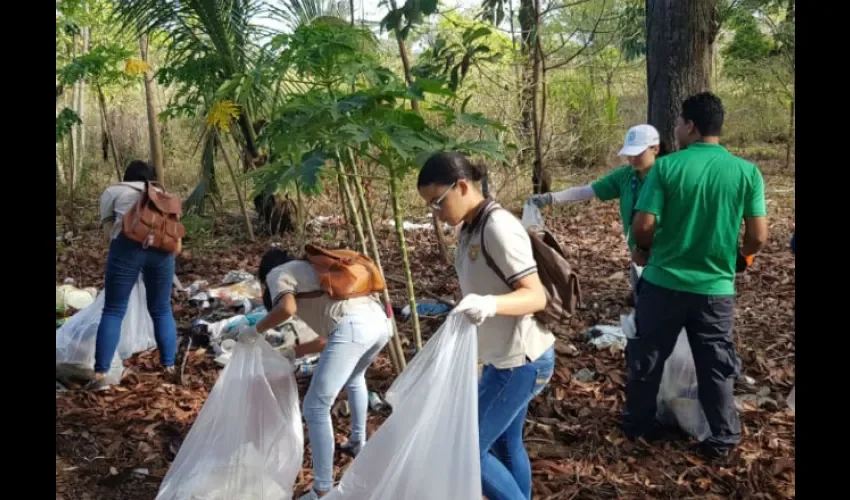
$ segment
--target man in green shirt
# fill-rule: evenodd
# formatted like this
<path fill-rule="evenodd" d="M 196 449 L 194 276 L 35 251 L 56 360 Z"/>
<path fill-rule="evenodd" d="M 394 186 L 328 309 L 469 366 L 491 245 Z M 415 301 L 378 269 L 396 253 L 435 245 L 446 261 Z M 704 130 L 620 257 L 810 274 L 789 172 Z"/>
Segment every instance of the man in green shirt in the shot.
<path fill-rule="evenodd" d="M 648 176 L 637 203 L 631 231 L 636 242 L 635 263 L 646 265 L 639 283 L 635 318 L 637 330 L 636 337 L 629 340 L 626 353 L 628 372 L 623 427 L 628 437 L 657 437 L 656 398 L 665 362 L 672 352 L 681 329 L 685 328 L 693 355 L 699 390 L 699 399 L 712 434 L 700 444 L 700 451 L 708 457 L 724 456 L 740 441 L 740 425 L 733 397 L 733 388 L 740 366 L 732 335 L 735 297 L 735 273 L 744 271 L 767 240 L 767 229 L 763 179 L 756 166 L 730 153 L 718 143 L 725 114 L 720 98 L 706 91 L 686 99 L 676 123 L 676 137 L 683 150 L 658 159 Z M 745 227 L 742 247 L 737 245 L 742 220 Z"/>
<path fill-rule="evenodd" d="M 631 127 L 627 132 L 624 144 L 618 155 L 627 157 L 629 164 L 621 166 L 591 184 L 579 187 L 573 187 L 557 192 L 534 195 L 528 199 L 540 208 L 550 205 L 563 205 L 570 202 L 590 200 L 594 197 L 602 201 L 619 199 L 619 211 L 628 247 L 632 253 L 636 248 L 631 232 L 631 224 L 639 194 L 643 186 L 645 179 L 656 160 L 659 149 L 660 140 L 658 132 L 652 125 L 642 124 Z M 630 267 L 630 275 L 633 291 L 633 296 L 636 302 L 635 288 L 642 269 L 633 263 Z"/>

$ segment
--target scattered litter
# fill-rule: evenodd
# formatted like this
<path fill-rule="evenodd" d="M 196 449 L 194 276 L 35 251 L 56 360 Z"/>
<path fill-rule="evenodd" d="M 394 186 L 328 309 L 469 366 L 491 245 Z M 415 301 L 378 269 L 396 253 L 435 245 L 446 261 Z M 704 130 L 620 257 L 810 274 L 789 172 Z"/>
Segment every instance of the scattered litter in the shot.
<path fill-rule="evenodd" d="M 750 386 L 754 386 L 756 385 L 756 381 L 753 377 L 746 375 L 742 377 L 743 382 L 747 385 Z"/>
<path fill-rule="evenodd" d="M 80 289 L 71 284 L 67 283 L 56 287 L 56 301 L 57 313 L 63 314 L 67 309 L 80 310 L 84 309 L 93 303 L 98 293 L 96 288 L 91 288 Z"/>
<path fill-rule="evenodd" d="M 147 476 L 150 474 L 149 469 L 145 468 L 139 468 L 133 470 L 133 474 L 139 476 Z"/>
<path fill-rule="evenodd" d="M 607 325 L 596 325 L 584 333 L 584 337 L 588 338 L 588 342 L 601 350 L 613 347 L 616 349 L 624 349 L 625 347 L 627 338 L 622 327 Z"/>
<path fill-rule="evenodd" d="M 587 383 L 592 382 L 596 374 L 594 371 L 587 368 L 583 368 L 577 372 L 573 377 L 580 382 Z"/>
<path fill-rule="evenodd" d="M 369 392 L 368 397 L 368 401 L 370 409 L 374 411 L 378 411 L 385 407 L 385 403 L 384 402 L 377 393 L 373 392 Z"/>
<path fill-rule="evenodd" d="M 227 285 L 244 282 L 251 281 L 255 279 L 253 274 L 243 270 L 237 270 L 235 271 L 231 271 L 227 273 L 222 281 L 222 285 Z"/>
<path fill-rule="evenodd" d="M 119 474 L 118 470 L 114 466 L 110 466 L 109 471 L 110 475 L 114 476 Z"/>
<path fill-rule="evenodd" d="M 438 318 L 446 316 L 451 311 L 452 307 L 441 301 L 430 299 L 417 300 L 417 307 L 416 307 L 418 315 L 422 317 L 429 317 Z M 410 305 L 408 304 L 401 308 L 394 308 L 394 314 L 404 321 L 408 321 L 410 319 L 411 313 Z"/>
<path fill-rule="evenodd" d="M 419 222 L 403 221 L 402 227 L 404 231 L 410 232 L 415 231 L 421 231 L 430 230 L 434 227 L 430 217 L 428 217 L 426 222 Z M 446 233 L 451 232 L 452 228 L 448 224 L 444 223 L 442 224 L 443 232 Z M 390 228 L 395 228 L 396 226 L 395 220 L 390 219 L 385 222 Z"/>
<path fill-rule="evenodd" d="M 756 408 L 774 409 L 778 409 L 779 405 L 777 401 L 769 396 L 771 390 L 767 387 L 763 387 L 755 394 L 744 394 L 735 396 L 735 402 L 736 408 L 740 411 L 744 411 L 748 408 L 744 403 L 749 403 Z"/>

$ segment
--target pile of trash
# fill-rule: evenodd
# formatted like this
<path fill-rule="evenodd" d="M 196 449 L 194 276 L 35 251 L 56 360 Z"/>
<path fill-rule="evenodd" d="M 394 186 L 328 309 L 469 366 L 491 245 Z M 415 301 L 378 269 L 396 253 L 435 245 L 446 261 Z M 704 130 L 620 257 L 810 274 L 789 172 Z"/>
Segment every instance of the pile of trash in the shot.
<path fill-rule="evenodd" d="M 218 365 L 226 366 L 231 359 L 236 342 L 235 337 L 239 329 L 244 326 L 254 326 L 268 314 L 262 303 L 262 286 L 254 275 L 244 270 L 235 270 L 227 273 L 218 287 L 209 287 L 208 281 L 197 280 L 185 289 L 189 302 L 203 312 L 203 316 L 194 320 L 191 326 L 193 345 L 210 348 Z M 315 340 L 319 336 L 305 322 L 294 316 L 279 327 L 266 333 L 266 341 L 274 348 L 281 349 Z M 297 365 L 300 372 L 311 373 L 313 366 L 318 359 L 318 354 L 299 359 Z"/>

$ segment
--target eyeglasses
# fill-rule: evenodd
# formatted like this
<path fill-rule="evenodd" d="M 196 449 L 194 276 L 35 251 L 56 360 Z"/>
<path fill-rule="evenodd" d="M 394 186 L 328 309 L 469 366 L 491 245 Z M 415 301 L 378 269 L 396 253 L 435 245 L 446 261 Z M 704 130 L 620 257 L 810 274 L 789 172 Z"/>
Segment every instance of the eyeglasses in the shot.
<path fill-rule="evenodd" d="M 448 194 L 456 185 L 456 180 L 438 197 L 429 204 L 429 206 L 433 211 L 437 211 L 441 210 L 441 205 L 444 200 Z"/>

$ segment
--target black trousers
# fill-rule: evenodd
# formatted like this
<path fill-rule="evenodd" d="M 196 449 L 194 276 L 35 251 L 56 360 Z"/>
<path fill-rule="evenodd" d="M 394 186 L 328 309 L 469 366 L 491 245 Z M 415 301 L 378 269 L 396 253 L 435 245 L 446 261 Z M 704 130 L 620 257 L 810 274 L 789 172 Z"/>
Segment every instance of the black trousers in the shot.
<path fill-rule="evenodd" d="M 657 397 L 665 362 L 672 352 L 681 329 L 685 328 L 693 355 L 698 385 L 698 395 L 712 434 L 703 444 L 717 449 L 730 449 L 740 441 L 740 423 L 734 401 L 733 389 L 740 370 L 740 361 L 732 338 L 735 296 L 709 296 L 677 291 L 660 287 L 641 279 L 639 283 L 635 317 L 637 331 L 636 338 L 629 340 L 626 349 L 627 376 L 625 409 L 623 413 L 623 428 L 628 436 L 650 436 L 656 428 Z"/>

